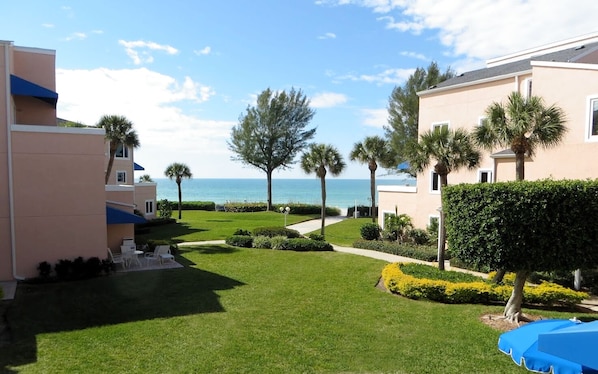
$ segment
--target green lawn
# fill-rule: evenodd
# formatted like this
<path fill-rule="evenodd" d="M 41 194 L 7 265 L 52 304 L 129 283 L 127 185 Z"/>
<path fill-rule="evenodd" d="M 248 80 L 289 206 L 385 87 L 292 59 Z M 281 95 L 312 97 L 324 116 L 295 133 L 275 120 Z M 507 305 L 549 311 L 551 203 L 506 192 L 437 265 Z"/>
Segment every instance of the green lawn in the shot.
<path fill-rule="evenodd" d="M 348 218 L 342 221 L 325 227 L 325 235 L 326 241 L 339 246 L 351 247 L 354 242 L 360 238 L 360 229 L 363 224 L 372 222 L 370 218 L 360 217 L 362 218 Z M 320 233 L 320 229 L 313 232 L 316 233 Z"/>
<path fill-rule="evenodd" d="M 301 253 L 288 251 L 235 248 L 224 245 L 184 247 L 176 259 L 186 267 L 179 269 L 124 273 L 83 281 L 39 285 L 19 284 L 16 299 L 9 304 L 8 317 L 15 343 L 0 348 L 0 372 L 39 373 L 79 372 L 84 373 L 439 373 L 527 373 L 497 349 L 498 332 L 479 321 L 480 315 L 501 312 L 503 306 L 467 305 L 448 305 L 424 301 L 415 301 L 396 296 L 375 287 L 385 262 L 374 259 L 336 252 Z M 253 219 L 221 222 L 223 226 L 251 229 L 261 215 L 252 215 Z M 572 318 L 573 314 L 543 311 L 533 311 L 548 317 Z M 361 220 L 345 220 L 339 226 L 356 224 Z M 188 228 L 184 237 L 201 231 Z M 203 214 L 198 227 L 207 227 Z M 224 229 L 213 228 L 205 231 L 224 233 Z"/>

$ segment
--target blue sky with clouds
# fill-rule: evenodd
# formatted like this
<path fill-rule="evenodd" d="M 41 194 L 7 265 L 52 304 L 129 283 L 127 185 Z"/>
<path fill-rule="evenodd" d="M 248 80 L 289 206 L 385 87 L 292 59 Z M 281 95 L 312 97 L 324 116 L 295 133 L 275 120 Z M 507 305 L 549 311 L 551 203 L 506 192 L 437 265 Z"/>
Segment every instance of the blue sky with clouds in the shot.
<path fill-rule="evenodd" d="M 263 172 L 232 160 L 226 144 L 230 131 L 248 105 L 253 105 L 258 94 L 266 88 L 277 90 L 301 89 L 317 112 L 310 125 L 317 127 L 316 141 L 335 145 L 345 157 L 348 165 L 343 178 L 369 178 L 367 166 L 348 161 L 348 155 L 354 143 L 372 135 L 383 135 L 387 117 L 388 98 L 395 86 L 401 85 L 414 69 L 436 61 L 443 70 L 450 66 L 459 73 L 482 67 L 485 60 L 536 46 L 598 31 L 591 14 L 597 7 L 595 0 L 475 0 L 202 0 L 138 1 L 91 0 L 81 1 L 22 0 L 1 3 L 0 39 L 13 41 L 15 45 L 56 50 L 58 117 L 94 125 L 103 114 L 121 114 L 132 120 L 142 145 L 135 153 L 135 159 L 153 178 L 161 178 L 168 163 L 183 162 L 189 165 L 195 178 L 264 178 Z M 311 178 L 297 167 L 275 173 L 274 178 Z"/>

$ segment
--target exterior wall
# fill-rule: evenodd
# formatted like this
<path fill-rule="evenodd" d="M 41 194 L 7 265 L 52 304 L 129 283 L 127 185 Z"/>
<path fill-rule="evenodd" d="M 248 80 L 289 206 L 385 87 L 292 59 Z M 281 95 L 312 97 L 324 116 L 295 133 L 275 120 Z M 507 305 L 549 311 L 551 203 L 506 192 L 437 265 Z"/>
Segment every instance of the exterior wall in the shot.
<path fill-rule="evenodd" d="M 156 191 L 157 183 L 135 183 L 135 201 L 136 209 L 142 212 L 146 219 L 152 219 L 156 217 Z M 151 201 L 153 206 L 153 212 L 148 213 L 146 210 L 146 201 Z"/>
<path fill-rule="evenodd" d="M 105 185 L 105 200 L 108 206 L 130 213 L 134 213 L 134 205 L 133 205 L 135 189 L 133 186 L 115 185 Z M 120 253 L 120 248 L 123 238 L 134 238 L 134 224 L 109 224 L 107 227 L 107 246 L 115 253 Z"/>
<path fill-rule="evenodd" d="M 10 86 L 9 78 L 10 74 L 9 69 L 10 52 L 9 53 L 10 43 L 0 41 L 0 239 L 0 274 L 0 280 L 5 280 L 12 279 L 12 270 L 11 266 L 12 262 L 10 226 L 9 198 L 8 150 L 8 137 L 7 130 L 8 122 L 11 122 L 11 113 Z"/>
<path fill-rule="evenodd" d="M 135 181 L 134 177 L 133 149 L 129 148 L 129 158 L 123 158 L 115 157 L 112 168 L 108 183 L 109 185 L 120 184 L 133 185 Z M 126 181 L 122 183 L 117 182 L 117 171 L 126 171 Z M 107 170 L 109 159 L 109 145 L 107 142 L 105 146 L 106 157 L 105 162 L 105 166 L 104 170 Z"/>
<path fill-rule="evenodd" d="M 16 125 L 12 127 L 14 195 L 15 214 L 14 218 L 17 258 L 17 275 L 24 277 L 33 277 L 37 275 L 37 265 L 42 261 L 54 263 L 61 259 L 73 259 L 79 256 L 86 258 L 93 257 L 106 258 L 106 229 L 105 198 L 102 173 L 104 160 L 103 149 L 103 131 L 86 129 L 54 128 L 43 126 Z"/>
<path fill-rule="evenodd" d="M 420 134 L 424 131 L 429 130 L 434 123 L 448 122 L 451 128 L 461 127 L 471 131 L 484 114 L 486 108 L 493 102 L 504 102 L 509 94 L 516 89 L 525 95 L 527 88 L 526 78 L 532 78 L 532 95 L 542 97 L 546 105 L 555 105 L 563 109 L 566 116 L 568 131 L 562 143 L 556 147 L 545 149 L 539 148 L 533 156 L 525 161 L 525 180 L 534 180 L 547 178 L 558 179 L 582 179 L 598 177 L 598 165 L 594 161 L 593 155 L 598 154 L 598 139 L 590 139 L 586 136 L 589 119 L 589 97 L 598 98 L 598 65 L 594 64 L 540 62 L 532 64 L 532 72 L 496 81 L 423 93 L 420 97 Z M 401 193 L 379 192 L 380 211 L 393 211 L 395 205 L 399 205 L 399 213 L 405 213 L 411 216 L 416 227 L 425 228 L 430 216 L 436 216 L 440 201 L 440 193 L 430 191 L 432 167 L 417 176 L 417 188 L 415 213 L 409 214 L 414 208 L 410 205 L 401 202 L 407 198 Z M 496 149 L 491 152 L 484 152 L 478 169 L 454 171 L 447 176 L 449 185 L 461 183 L 474 183 L 478 181 L 479 169 L 492 170 L 494 181 L 509 181 L 515 179 L 515 158 L 493 158 L 489 155 L 504 149 Z"/>

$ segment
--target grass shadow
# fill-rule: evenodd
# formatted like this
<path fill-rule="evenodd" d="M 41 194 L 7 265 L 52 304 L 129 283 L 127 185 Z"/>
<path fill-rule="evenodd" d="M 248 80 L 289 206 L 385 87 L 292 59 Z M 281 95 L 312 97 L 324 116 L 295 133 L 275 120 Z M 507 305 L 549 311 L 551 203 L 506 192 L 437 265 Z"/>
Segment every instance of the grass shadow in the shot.
<path fill-rule="evenodd" d="M 196 228 L 187 223 L 180 222 L 164 225 L 151 227 L 149 231 L 136 235 L 136 239 L 140 242 L 150 240 L 148 239 L 157 240 L 165 240 L 179 243 L 184 241 L 175 238 L 199 232 L 209 231 L 208 229 Z"/>
<path fill-rule="evenodd" d="M 191 267 L 191 262 L 186 263 L 181 256 L 177 261 L 187 266 L 179 269 L 123 273 L 87 280 L 46 284 L 34 284 L 22 283 L 18 285 L 16 297 L 8 306 L 6 315 L 13 342 L 1 348 L 0 359 L 0 372 L 11 372 L 9 366 L 20 366 L 37 361 L 37 351 L 36 336 L 41 334 L 77 330 L 101 326 L 203 313 L 225 312 L 216 291 L 230 289 L 244 285 L 242 282 L 214 273 Z"/>
<path fill-rule="evenodd" d="M 187 246 L 183 247 L 179 247 L 179 251 L 184 252 L 194 252 L 202 254 L 232 254 L 238 252 L 239 250 L 238 248 L 231 246 L 215 245 L 211 245 L 207 245 Z"/>

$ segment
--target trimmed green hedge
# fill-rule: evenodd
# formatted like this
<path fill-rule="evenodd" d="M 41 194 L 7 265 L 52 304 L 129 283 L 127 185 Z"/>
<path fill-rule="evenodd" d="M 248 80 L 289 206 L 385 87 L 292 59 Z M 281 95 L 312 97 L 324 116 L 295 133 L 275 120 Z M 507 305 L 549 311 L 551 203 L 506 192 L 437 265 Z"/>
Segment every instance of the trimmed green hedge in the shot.
<path fill-rule="evenodd" d="M 251 248 L 253 243 L 253 238 L 252 236 L 240 235 L 234 235 L 229 237 L 225 240 L 226 245 L 227 244 L 233 246 L 240 247 Z"/>
<path fill-rule="evenodd" d="M 287 250 L 304 252 L 309 251 L 332 251 L 333 249 L 332 245 L 324 241 L 304 238 L 288 238 L 280 235 L 271 237 L 262 235 L 254 236 L 234 235 L 226 239 L 226 244 L 239 247 L 270 249 Z"/>
<path fill-rule="evenodd" d="M 294 238 L 290 239 L 287 239 L 283 244 L 281 249 L 285 250 L 300 251 L 332 251 L 333 249 L 332 245 L 324 241 L 308 239 L 306 238 Z"/>
<path fill-rule="evenodd" d="M 424 261 L 432 262 L 437 260 L 437 249 L 435 246 L 419 245 L 381 241 L 367 240 L 358 240 L 353 243 L 353 247 L 357 248 L 373 250 L 416 259 Z M 448 252 L 447 254 L 447 260 L 448 258 Z"/>
<path fill-rule="evenodd" d="M 184 210 L 196 210 L 215 211 L 215 206 L 216 206 L 214 202 L 206 201 L 183 201 L 181 209 Z M 170 206 L 173 211 L 178 211 L 178 201 L 169 201 Z M 159 202 L 157 207 L 159 211 L 160 208 Z"/>
<path fill-rule="evenodd" d="M 284 236 L 288 238 L 298 238 L 302 236 L 297 230 L 291 229 L 284 227 L 273 226 L 271 227 L 258 227 L 253 230 L 253 236 L 265 236 L 269 237 L 280 236 Z"/>
<path fill-rule="evenodd" d="M 223 205 L 223 207 L 225 212 L 254 212 L 267 211 L 267 204 L 259 202 L 250 203 L 242 202 L 232 202 Z M 279 212 L 279 207 L 289 207 L 291 214 L 305 215 L 316 214 L 321 214 L 321 205 L 313 205 L 292 203 L 283 205 L 275 204 L 273 211 Z M 332 207 L 326 207 L 326 216 L 340 216 L 340 209 Z"/>
<path fill-rule="evenodd" d="M 421 278 L 407 274 L 404 268 L 415 266 L 416 264 L 393 263 L 385 266 L 382 272 L 382 279 L 385 286 L 389 291 L 414 299 L 425 299 L 447 303 L 473 303 L 506 302 L 512 293 L 512 286 L 506 285 L 498 285 L 481 278 L 477 280 L 452 282 L 448 280 Z M 588 293 L 575 291 L 552 283 L 544 282 L 537 286 L 524 286 L 524 302 L 531 304 L 541 304 L 546 305 L 557 304 L 574 305 L 589 297 Z"/>

